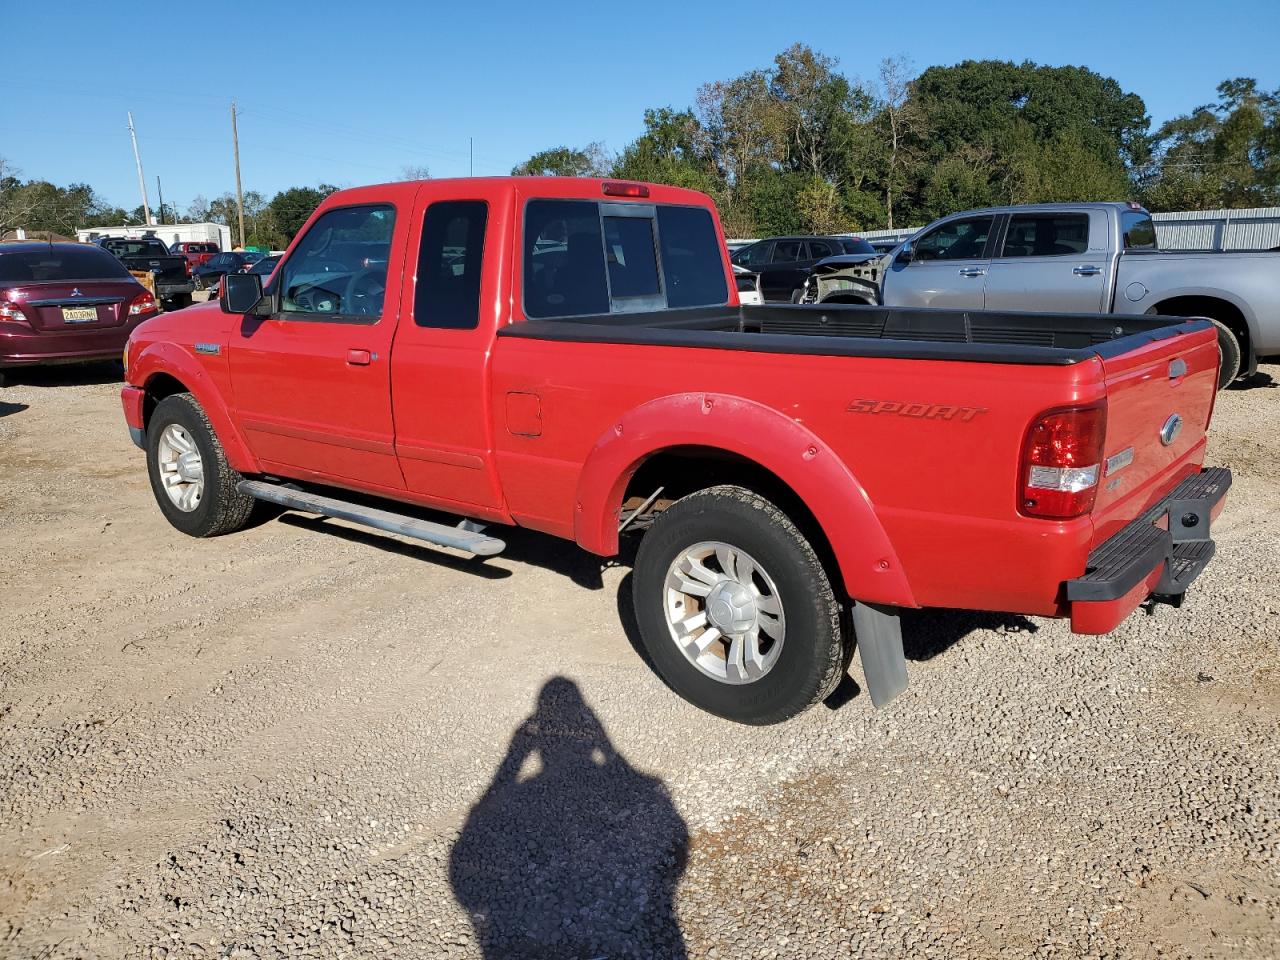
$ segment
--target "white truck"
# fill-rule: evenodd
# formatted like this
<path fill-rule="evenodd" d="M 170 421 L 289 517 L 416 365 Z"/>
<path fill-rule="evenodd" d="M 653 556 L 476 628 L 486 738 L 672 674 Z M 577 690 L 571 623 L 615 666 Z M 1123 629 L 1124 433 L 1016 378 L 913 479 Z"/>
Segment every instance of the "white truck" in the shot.
<path fill-rule="evenodd" d="M 801 303 L 846 303 L 1000 311 L 1138 314 L 1206 317 L 1217 324 L 1222 355 L 1220 386 L 1255 371 L 1258 358 L 1280 354 L 1280 251 L 1215 252 L 1159 251 L 1150 214 L 1137 203 L 1059 203 L 991 208 L 961 212 L 933 222 L 878 261 L 836 256 L 820 262 L 812 270 Z"/>

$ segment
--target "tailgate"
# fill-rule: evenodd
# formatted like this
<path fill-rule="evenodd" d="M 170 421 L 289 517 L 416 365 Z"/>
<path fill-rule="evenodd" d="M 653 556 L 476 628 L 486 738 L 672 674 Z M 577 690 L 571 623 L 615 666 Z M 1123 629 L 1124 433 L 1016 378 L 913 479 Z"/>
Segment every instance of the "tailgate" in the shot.
<path fill-rule="evenodd" d="M 1201 464 L 1206 432 L 1216 390 L 1219 356 L 1216 333 L 1206 321 L 1202 329 L 1192 329 L 1102 360 L 1107 394 L 1107 419 L 1104 468 L 1093 510 L 1096 544 L 1136 517 Z M 1187 324 L 1171 317 L 1171 323 Z"/>

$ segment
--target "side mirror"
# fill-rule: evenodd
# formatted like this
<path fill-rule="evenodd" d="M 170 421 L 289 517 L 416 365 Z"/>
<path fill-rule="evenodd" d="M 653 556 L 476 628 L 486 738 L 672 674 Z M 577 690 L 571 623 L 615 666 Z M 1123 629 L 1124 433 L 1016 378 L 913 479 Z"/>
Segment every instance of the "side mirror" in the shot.
<path fill-rule="evenodd" d="M 219 301 L 222 312 L 234 314 L 253 314 L 263 299 L 263 293 L 261 275 L 255 274 L 227 273 L 222 279 Z"/>
<path fill-rule="evenodd" d="M 898 253 L 894 260 L 895 264 L 904 266 L 912 262 L 913 256 L 912 249 L 909 245 L 903 247 Z"/>

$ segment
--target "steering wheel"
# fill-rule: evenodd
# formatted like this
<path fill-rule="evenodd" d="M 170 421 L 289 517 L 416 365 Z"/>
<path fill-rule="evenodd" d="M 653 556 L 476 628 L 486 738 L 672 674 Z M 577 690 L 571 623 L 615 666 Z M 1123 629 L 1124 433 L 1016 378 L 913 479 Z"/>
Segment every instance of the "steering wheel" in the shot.
<path fill-rule="evenodd" d="M 346 313 L 354 315 L 369 316 L 380 315 L 385 294 L 386 269 L 381 267 L 364 268 L 353 274 L 346 289 L 344 301 L 347 306 Z"/>

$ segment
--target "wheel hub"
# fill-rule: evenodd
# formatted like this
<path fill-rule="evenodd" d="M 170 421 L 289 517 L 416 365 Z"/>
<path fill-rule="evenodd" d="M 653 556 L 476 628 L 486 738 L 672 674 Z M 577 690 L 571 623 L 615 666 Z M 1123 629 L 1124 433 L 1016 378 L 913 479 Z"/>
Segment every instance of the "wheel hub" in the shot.
<path fill-rule="evenodd" d="M 713 588 L 707 599 L 706 608 L 709 622 L 723 633 L 732 634 L 746 633 L 755 627 L 757 619 L 757 610 L 754 596 L 746 586 L 736 580 L 722 580 Z"/>
<path fill-rule="evenodd" d="M 770 574 L 750 555 L 734 545 L 718 541 L 697 542 L 676 555 L 669 568 L 663 591 L 664 612 L 671 639 L 694 667 L 707 676 L 726 684 L 750 684 L 766 675 L 776 663 L 785 639 L 785 618 L 777 585 Z"/>

